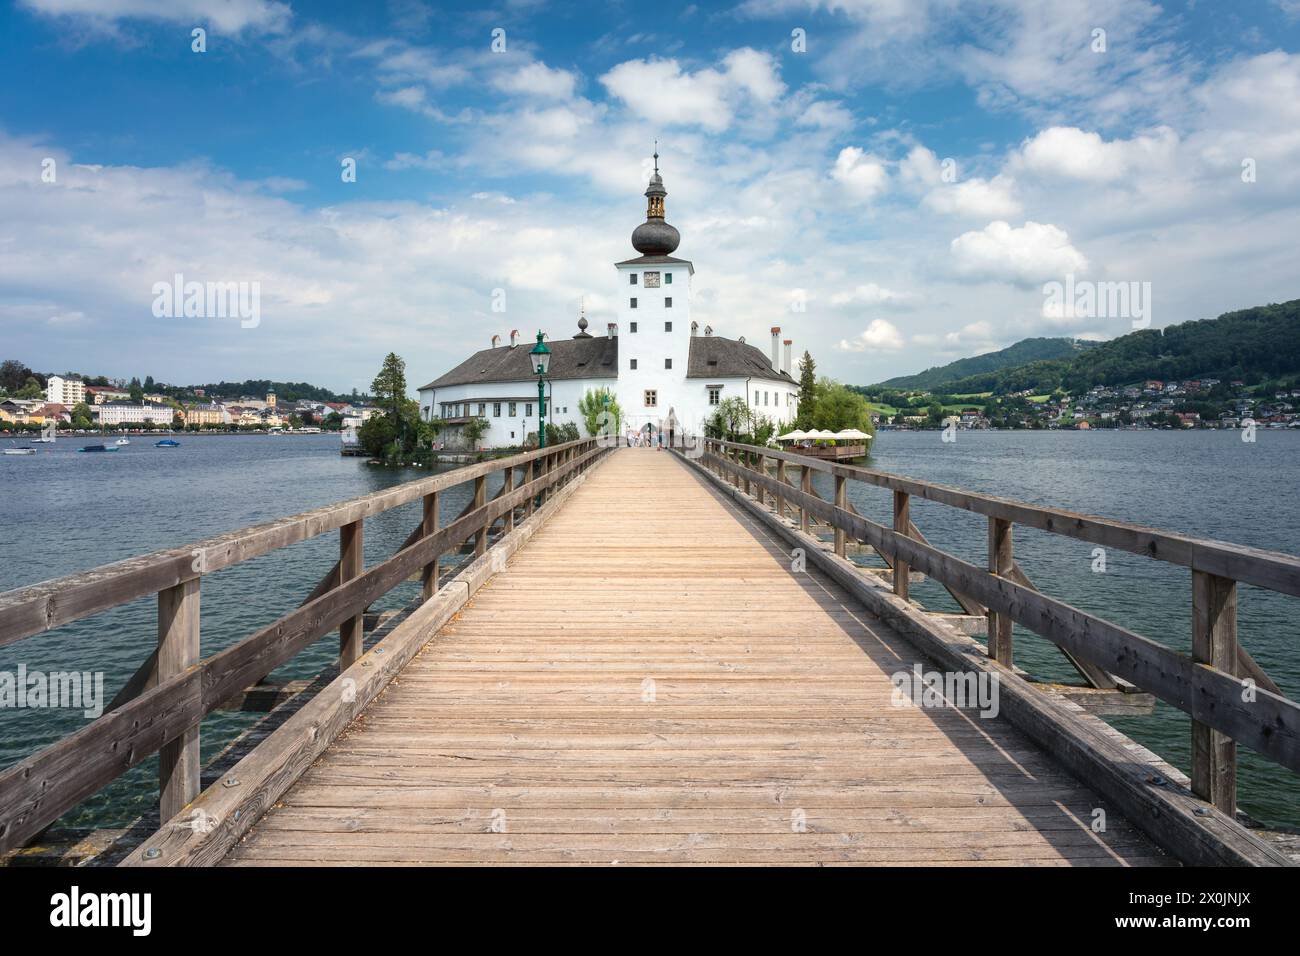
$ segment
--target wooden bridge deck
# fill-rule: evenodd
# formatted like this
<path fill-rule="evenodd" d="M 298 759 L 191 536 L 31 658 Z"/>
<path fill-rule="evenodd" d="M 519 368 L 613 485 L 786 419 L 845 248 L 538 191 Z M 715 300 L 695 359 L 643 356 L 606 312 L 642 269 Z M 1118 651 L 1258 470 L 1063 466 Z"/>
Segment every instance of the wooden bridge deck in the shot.
<path fill-rule="evenodd" d="M 1169 862 L 1146 838 L 1108 809 L 1105 833 L 1092 832 L 1093 810 L 1106 804 L 1003 719 L 983 719 L 973 710 L 893 707 L 889 677 L 920 659 L 906 642 L 819 572 L 792 573 L 786 549 L 667 452 L 624 448 L 594 470 L 569 501 L 322 756 L 227 856 L 227 864 L 614 863 L 1131 865 Z"/>

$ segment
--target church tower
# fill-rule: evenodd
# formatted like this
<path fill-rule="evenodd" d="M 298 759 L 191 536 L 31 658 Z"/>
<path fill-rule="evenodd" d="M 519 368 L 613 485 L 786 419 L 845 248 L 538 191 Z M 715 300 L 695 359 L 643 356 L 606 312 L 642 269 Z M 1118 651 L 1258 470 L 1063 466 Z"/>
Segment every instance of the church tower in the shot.
<path fill-rule="evenodd" d="M 646 220 L 634 230 L 630 241 L 640 256 L 617 263 L 618 337 L 618 397 L 627 425 L 635 430 L 647 425 L 666 428 L 671 413 L 680 419 L 685 411 L 680 405 L 684 399 L 691 333 L 690 303 L 693 263 L 673 256 L 680 242 L 680 232 L 666 221 L 665 202 L 667 194 L 659 169 L 656 148 L 654 170 L 645 193 L 647 200 Z"/>

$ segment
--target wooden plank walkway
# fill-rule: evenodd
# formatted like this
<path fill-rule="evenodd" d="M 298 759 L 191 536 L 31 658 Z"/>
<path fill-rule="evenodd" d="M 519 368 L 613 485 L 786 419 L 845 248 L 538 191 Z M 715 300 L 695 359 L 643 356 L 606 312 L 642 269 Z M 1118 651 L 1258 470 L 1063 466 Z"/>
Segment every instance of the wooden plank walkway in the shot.
<path fill-rule="evenodd" d="M 818 572 L 792 573 L 786 550 L 666 451 L 622 448 L 592 472 L 571 500 L 303 776 L 226 859 L 229 864 L 698 864 L 1151 865 L 1170 861 L 1109 809 L 1105 833 L 1092 832 L 1093 810 L 1105 804 L 1003 719 L 982 719 L 974 710 L 895 708 L 888 677 L 919 660 L 908 644 Z"/>

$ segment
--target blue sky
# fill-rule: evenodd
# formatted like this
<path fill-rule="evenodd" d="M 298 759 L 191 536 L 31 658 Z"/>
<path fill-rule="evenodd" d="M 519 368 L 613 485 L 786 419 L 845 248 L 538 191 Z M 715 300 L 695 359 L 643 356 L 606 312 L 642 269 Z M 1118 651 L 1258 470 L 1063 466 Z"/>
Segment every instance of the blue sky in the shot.
<path fill-rule="evenodd" d="M 613 313 L 613 262 L 630 254 L 629 232 L 642 219 L 645 164 L 658 137 L 671 221 L 683 232 L 680 254 L 696 262 L 694 316 L 722 334 L 760 340 L 777 324 L 832 377 L 863 384 L 1043 334 L 1107 338 L 1130 330 L 1129 318 L 1061 316 L 1046 306 L 1042 285 L 1071 273 L 1083 280 L 1151 283 L 1153 326 L 1300 296 L 1300 0 L 1159 4 L 1138 0 L 750 0 L 736 4 L 549 4 L 301 3 L 266 0 L 20 0 L 0 12 L 0 319 L 6 356 L 37 367 L 185 382 L 262 376 L 365 389 L 385 351 L 399 351 L 417 385 L 513 328 L 571 335 L 580 296 L 596 329 Z M 193 280 L 259 282 L 261 321 L 154 317 L 152 285 L 179 272 Z M 192 28 L 207 30 L 207 52 L 191 51 Z M 340 162 L 355 159 L 357 182 L 341 181 Z M 43 160 L 54 159 L 56 182 L 42 182 Z M 493 30 L 505 30 L 505 53 L 491 50 Z M 505 289 L 505 313 L 491 310 L 496 289 Z"/>

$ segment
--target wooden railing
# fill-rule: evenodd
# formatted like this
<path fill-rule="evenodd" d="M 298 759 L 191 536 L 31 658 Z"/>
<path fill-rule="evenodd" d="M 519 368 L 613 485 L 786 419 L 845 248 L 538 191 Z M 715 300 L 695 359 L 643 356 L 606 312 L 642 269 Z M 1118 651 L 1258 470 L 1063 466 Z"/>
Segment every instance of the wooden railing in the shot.
<path fill-rule="evenodd" d="M 167 822 L 200 793 L 199 729 L 202 718 L 228 701 L 242 697 L 262 679 L 333 629 L 340 633 L 339 669 L 345 669 L 361 656 L 365 609 L 406 579 L 418 574 L 425 601 L 439 590 L 439 558 L 472 539 L 474 554 L 485 554 L 493 527 L 512 532 L 517 516 L 529 516 L 545 499 L 604 454 L 596 439 L 587 439 L 468 466 L 290 517 L 0 594 L 0 647 L 155 593 L 158 605 L 158 645 L 100 718 L 0 773 L 0 851 L 18 847 L 70 809 L 155 752 L 159 754 L 160 818 Z M 221 652 L 200 660 L 200 588 L 203 576 L 272 551 L 337 529 L 340 533 L 340 558 L 300 607 Z M 422 498 L 422 519 L 395 555 L 367 570 L 362 559 L 364 519 Z M 440 496 L 453 486 L 473 484 L 473 499 L 455 520 L 439 528 Z M 496 497 L 487 499 L 488 476 L 503 471 L 503 483 Z"/>
<path fill-rule="evenodd" d="M 1192 717 L 1192 791 L 1229 815 L 1236 807 L 1236 745 L 1246 745 L 1293 771 L 1300 772 L 1300 706 L 1286 697 L 1237 641 L 1237 583 L 1244 583 L 1300 597 L 1300 558 L 1219 541 L 1198 539 L 1107 519 L 975 493 L 869 469 L 821 461 L 774 449 L 706 439 L 701 462 L 711 471 L 795 523 L 806 534 L 814 518 L 834 529 L 834 552 L 843 558 L 848 538 L 870 545 L 892 569 L 893 593 L 907 601 L 910 571 L 923 573 L 946 587 L 968 612 L 988 614 L 988 655 L 1005 667 L 1013 667 L 1012 624 L 1019 624 L 1054 643 L 1099 687 L 1118 676 Z M 1192 653 L 1189 657 L 1039 592 L 1014 561 L 1013 530 L 1017 524 L 1190 568 L 1192 575 Z M 929 544 L 911 520 L 910 501 L 914 496 L 988 517 L 988 567 L 968 563 Z M 856 481 L 893 492 L 892 528 L 866 519 L 848 501 L 845 482 Z M 827 501 L 813 490 L 812 472 L 823 472 L 834 479 L 834 501 Z M 788 477 L 791 466 L 800 469 L 798 486 Z"/>

